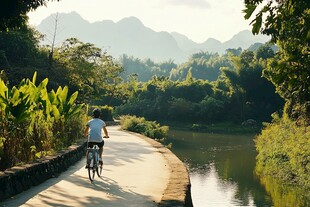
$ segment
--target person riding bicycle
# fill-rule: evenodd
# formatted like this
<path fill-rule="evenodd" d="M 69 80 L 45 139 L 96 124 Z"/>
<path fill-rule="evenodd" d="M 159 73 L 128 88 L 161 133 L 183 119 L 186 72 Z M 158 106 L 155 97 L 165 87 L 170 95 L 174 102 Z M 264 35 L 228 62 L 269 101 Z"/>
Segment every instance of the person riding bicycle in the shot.
<path fill-rule="evenodd" d="M 87 122 L 86 128 L 84 132 L 84 136 L 88 138 L 87 148 L 91 148 L 95 145 L 98 145 L 99 149 L 99 163 L 102 164 L 102 157 L 104 142 L 102 134 L 102 129 L 105 135 L 104 139 L 105 138 L 109 138 L 108 131 L 107 131 L 105 122 L 99 118 L 100 116 L 100 110 L 97 108 L 93 110 L 93 119 L 92 119 Z M 87 149 L 86 157 L 87 159 L 88 154 L 88 150 Z M 87 168 L 88 166 L 88 162 L 86 166 Z"/>

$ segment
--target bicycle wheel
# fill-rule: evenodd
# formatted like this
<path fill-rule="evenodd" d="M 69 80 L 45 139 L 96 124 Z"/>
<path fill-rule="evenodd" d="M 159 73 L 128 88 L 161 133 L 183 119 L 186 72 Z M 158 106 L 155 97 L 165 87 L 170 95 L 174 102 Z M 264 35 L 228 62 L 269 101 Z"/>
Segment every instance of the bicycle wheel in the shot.
<path fill-rule="evenodd" d="M 90 165 L 88 169 L 88 173 L 90 181 L 93 181 L 94 179 L 95 174 L 96 170 L 95 170 L 94 166 L 93 162 L 94 163 L 93 157 L 91 157 L 90 160 Z"/>
<path fill-rule="evenodd" d="M 98 163 L 99 167 L 97 165 L 97 169 L 96 169 L 98 177 L 101 177 L 102 169 L 103 166 L 101 166 L 103 165 Z"/>

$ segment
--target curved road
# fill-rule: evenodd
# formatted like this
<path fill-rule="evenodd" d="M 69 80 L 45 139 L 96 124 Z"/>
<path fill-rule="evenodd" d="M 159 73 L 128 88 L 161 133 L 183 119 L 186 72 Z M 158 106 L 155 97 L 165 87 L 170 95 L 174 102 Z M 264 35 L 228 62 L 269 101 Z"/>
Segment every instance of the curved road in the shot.
<path fill-rule="evenodd" d="M 168 183 L 170 173 L 168 164 L 164 157 L 154 148 L 148 143 L 142 139 L 132 134 L 119 130 L 121 127 L 108 127 L 110 139 L 105 139 L 104 153 L 103 158 L 104 166 L 101 179 L 96 176 L 93 183 L 89 182 L 87 171 L 85 168 L 85 158 L 80 161 L 56 178 L 50 179 L 42 184 L 31 189 L 1 203 L 0 206 L 92 206 L 103 206 L 120 207 L 139 206 L 148 207 L 157 206 Z"/>

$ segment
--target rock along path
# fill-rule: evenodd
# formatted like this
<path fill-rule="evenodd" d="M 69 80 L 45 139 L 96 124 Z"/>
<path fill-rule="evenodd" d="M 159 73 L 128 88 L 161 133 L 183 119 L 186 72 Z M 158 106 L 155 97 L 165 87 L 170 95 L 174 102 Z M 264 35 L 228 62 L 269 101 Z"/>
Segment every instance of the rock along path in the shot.
<path fill-rule="evenodd" d="M 119 126 L 108 127 L 110 139 L 105 139 L 103 159 L 104 165 L 102 173 L 102 178 L 95 176 L 95 180 L 92 184 L 88 178 L 88 173 L 85 167 L 85 157 L 80 161 L 56 178 L 50 179 L 38 186 L 32 188 L 27 191 L 13 197 L 0 204 L 0 206 L 82 206 L 104 206 L 108 207 L 135 206 L 139 206 L 148 207 L 157 206 L 161 199 L 169 181 L 170 171 L 166 159 L 154 148 L 149 143 L 133 134 L 119 130 Z"/>

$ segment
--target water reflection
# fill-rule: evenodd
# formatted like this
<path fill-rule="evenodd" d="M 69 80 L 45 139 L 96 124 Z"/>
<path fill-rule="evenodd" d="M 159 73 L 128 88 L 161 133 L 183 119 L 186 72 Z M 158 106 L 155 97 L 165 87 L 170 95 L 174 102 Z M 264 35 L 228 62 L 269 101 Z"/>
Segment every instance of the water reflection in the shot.
<path fill-rule="evenodd" d="M 310 191 L 301 187 L 290 185 L 286 185 L 276 180 L 269 177 L 259 177 L 254 173 L 256 153 L 253 140 L 253 135 L 230 135 L 220 134 L 194 133 L 190 131 L 170 130 L 167 142 L 173 142 L 172 151 L 189 166 L 192 186 L 192 196 L 194 207 L 234 207 L 238 206 L 261 207 L 310 207 Z"/>
<path fill-rule="evenodd" d="M 210 171 L 202 175 L 196 172 L 191 172 L 192 193 L 192 197 L 193 201 L 195 207 L 200 206 L 205 206 L 216 207 L 221 206 L 225 207 L 230 206 L 255 206 L 254 201 L 251 195 L 247 195 L 245 200 L 240 200 L 238 197 L 238 188 L 237 183 L 227 180 L 222 180 L 219 178 L 214 166 L 211 166 Z"/>
<path fill-rule="evenodd" d="M 278 180 L 267 176 L 263 176 L 265 177 L 260 177 L 261 182 L 265 187 L 267 191 L 271 195 L 274 205 L 272 206 L 277 207 L 309 207 L 310 205 L 310 189 L 304 189 L 302 186 L 290 185 L 287 184 L 285 185 Z"/>
<path fill-rule="evenodd" d="M 272 206 L 271 198 L 260 183 L 253 174 L 255 163 L 255 158 L 256 154 L 253 141 L 253 135 L 228 135 L 218 134 L 196 133 L 186 131 L 170 130 L 169 139 L 168 141 L 173 143 L 172 151 L 179 157 L 189 165 L 192 188 L 192 193 L 193 203 L 195 207 L 216 206 L 216 207 L 239 206 L 254 206 L 258 207 Z"/>

